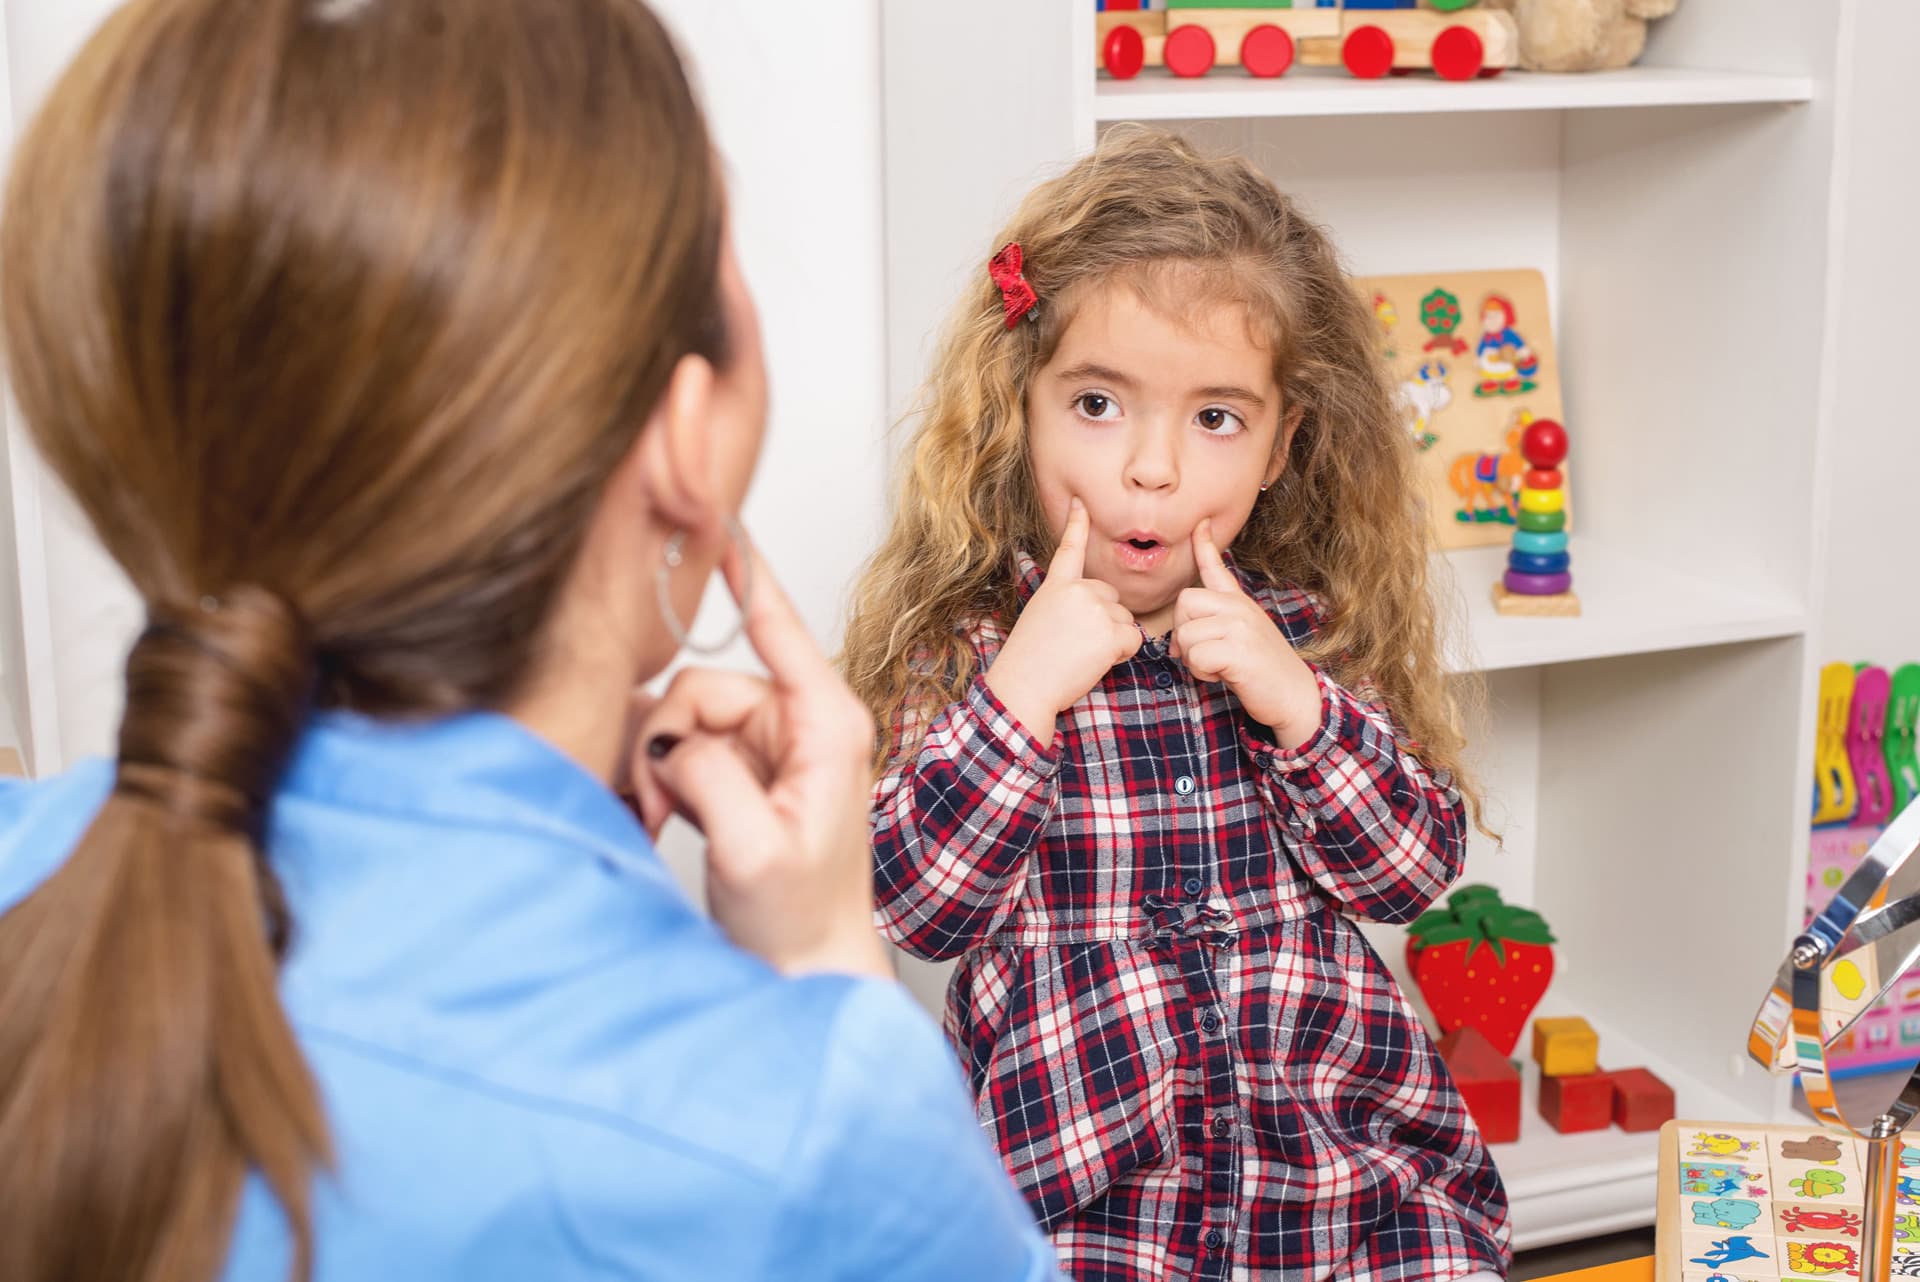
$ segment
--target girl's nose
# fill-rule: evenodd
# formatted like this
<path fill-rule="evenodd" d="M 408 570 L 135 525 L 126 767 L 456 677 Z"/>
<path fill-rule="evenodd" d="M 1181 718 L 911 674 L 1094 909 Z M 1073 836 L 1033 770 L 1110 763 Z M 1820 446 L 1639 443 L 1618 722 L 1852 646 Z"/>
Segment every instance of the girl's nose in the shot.
<path fill-rule="evenodd" d="M 1125 479 L 1128 487 L 1149 490 L 1163 490 L 1173 488 L 1178 482 L 1178 467 L 1171 432 L 1149 426 L 1134 438 L 1125 471 Z"/>

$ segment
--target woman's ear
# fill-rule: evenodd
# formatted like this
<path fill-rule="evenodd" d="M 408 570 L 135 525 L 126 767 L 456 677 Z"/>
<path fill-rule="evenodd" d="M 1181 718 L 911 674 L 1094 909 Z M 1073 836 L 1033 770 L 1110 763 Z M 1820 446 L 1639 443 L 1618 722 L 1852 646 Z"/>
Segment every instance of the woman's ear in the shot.
<path fill-rule="evenodd" d="M 694 533 L 717 527 L 724 515 L 713 474 L 713 416 L 716 376 L 713 366 L 704 357 L 689 355 L 681 358 L 629 456 L 632 477 L 648 507 L 662 524 Z"/>
<path fill-rule="evenodd" d="M 1263 490 L 1275 483 L 1285 470 L 1292 442 L 1304 416 L 1304 406 L 1294 405 L 1285 411 L 1266 472 L 1262 479 Z"/>

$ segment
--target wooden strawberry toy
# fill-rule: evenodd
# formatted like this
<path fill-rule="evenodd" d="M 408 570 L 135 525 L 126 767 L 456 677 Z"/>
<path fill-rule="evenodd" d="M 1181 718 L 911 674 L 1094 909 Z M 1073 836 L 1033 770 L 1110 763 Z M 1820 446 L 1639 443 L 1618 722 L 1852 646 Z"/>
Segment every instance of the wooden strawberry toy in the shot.
<path fill-rule="evenodd" d="M 1512 1055 L 1522 1028 L 1544 994 L 1553 975 L 1552 935 L 1543 918 L 1533 911 L 1506 904 L 1492 886 L 1470 885 L 1455 891 L 1444 908 L 1428 912 L 1410 924 L 1406 963 L 1443 1035 L 1466 1026 L 1477 1030 L 1503 1055 Z"/>

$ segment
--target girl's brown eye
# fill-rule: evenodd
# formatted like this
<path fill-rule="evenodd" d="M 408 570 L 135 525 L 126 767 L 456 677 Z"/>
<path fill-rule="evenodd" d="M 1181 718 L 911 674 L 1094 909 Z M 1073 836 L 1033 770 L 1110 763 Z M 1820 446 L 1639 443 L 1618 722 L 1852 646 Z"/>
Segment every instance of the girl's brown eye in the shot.
<path fill-rule="evenodd" d="M 1080 397 L 1080 408 L 1088 417 L 1099 418 L 1103 416 L 1110 404 L 1109 398 L 1095 394 L 1088 394 Z"/>
<path fill-rule="evenodd" d="M 1196 416 L 1196 421 L 1208 434 L 1223 437 L 1237 434 L 1244 426 L 1244 422 L 1239 415 L 1230 410 L 1218 406 L 1204 409 Z"/>

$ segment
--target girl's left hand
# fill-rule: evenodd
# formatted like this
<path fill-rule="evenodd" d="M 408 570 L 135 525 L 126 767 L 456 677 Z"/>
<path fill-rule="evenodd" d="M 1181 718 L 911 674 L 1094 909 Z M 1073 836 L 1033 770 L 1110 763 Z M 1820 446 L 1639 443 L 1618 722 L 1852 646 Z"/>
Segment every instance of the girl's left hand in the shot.
<path fill-rule="evenodd" d="M 1203 586 L 1182 591 L 1176 601 L 1171 651 L 1200 680 L 1226 683 L 1252 717 L 1271 728 L 1282 747 L 1293 749 L 1308 743 L 1321 728 L 1321 694 L 1316 676 L 1261 606 L 1244 592 L 1213 541 L 1210 521 L 1202 521 L 1192 534 L 1192 547 Z"/>

